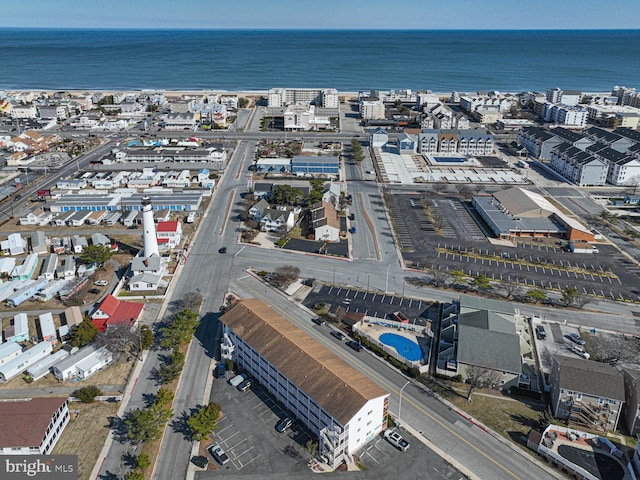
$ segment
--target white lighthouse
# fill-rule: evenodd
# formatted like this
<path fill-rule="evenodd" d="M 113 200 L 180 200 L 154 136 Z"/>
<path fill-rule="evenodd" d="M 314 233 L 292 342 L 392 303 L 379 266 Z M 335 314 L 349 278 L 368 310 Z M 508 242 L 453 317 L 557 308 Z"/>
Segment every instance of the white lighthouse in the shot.
<path fill-rule="evenodd" d="M 143 235 L 144 257 L 148 258 L 153 255 L 159 256 L 159 252 L 153 215 L 153 211 L 150 198 L 146 196 L 143 197 L 141 202 L 142 206 L 142 219 Z"/>

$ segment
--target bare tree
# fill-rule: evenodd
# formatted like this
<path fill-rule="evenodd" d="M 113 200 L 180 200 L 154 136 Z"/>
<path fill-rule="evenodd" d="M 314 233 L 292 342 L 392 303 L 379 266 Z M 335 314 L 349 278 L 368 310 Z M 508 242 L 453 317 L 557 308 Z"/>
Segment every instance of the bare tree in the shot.
<path fill-rule="evenodd" d="M 469 385 L 469 388 L 466 401 L 471 402 L 471 398 L 473 391 L 477 388 L 495 388 L 499 383 L 502 374 L 498 371 L 489 369 L 483 367 L 471 365 L 466 368 L 466 381 Z"/>
<path fill-rule="evenodd" d="M 577 293 L 574 299 L 574 305 L 580 309 L 584 308 L 587 304 L 591 303 L 595 300 L 592 297 L 583 292 L 579 292 L 581 293 Z"/>
<path fill-rule="evenodd" d="M 522 288 L 517 284 L 508 282 L 506 283 L 502 283 L 501 286 L 505 293 L 505 295 L 506 299 L 509 299 L 522 293 Z"/>
<path fill-rule="evenodd" d="M 95 345 L 98 347 L 106 346 L 108 350 L 114 353 L 125 353 L 131 351 L 134 347 L 137 348 L 140 343 L 140 334 L 139 329 L 132 329 L 131 326 L 125 323 L 126 324 L 121 324 L 109 325 L 105 331 L 98 334 L 95 341 Z"/>
<path fill-rule="evenodd" d="M 458 184 L 456 184 L 456 189 L 461 196 L 465 199 L 469 198 L 471 194 L 471 188 L 468 184 L 462 183 Z"/>
<path fill-rule="evenodd" d="M 631 362 L 635 363 L 640 353 L 640 341 L 636 338 L 629 338 L 619 335 L 598 335 L 592 337 L 588 345 L 591 354 L 593 358 L 600 361 L 619 362 L 623 363 L 627 362 Z"/>
<path fill-rule="evenodd" d="M 198 311 L 203 300 L 202 294 L 195 292 L 189 292 L 184 295 L 182 300 L 184 307 L 194 312 Z"/>
<path fill-rule="evenodd" d="M 451 279 L 451 275 L 445 270 L 434 269 L 430 272 L 433 278 L 433 283 L 436 287 L 440 287 L 444 286 L 449 283 Z"/>
<path fill-rule="evenodd" d="M 439 181 L 441 182 L 435 182 L 433 186 L 435 192 L 439 194 L 445 191 L 447 187 L 446 183 Z"/>
<path fill-rule="evenodd" d="M 300 271 L 298 267 L 291 265 L 286 265 L 277 268 L 275 272 L 270 279 L 270 283 L 278 288 L 285 289 L 292 283 L 299 279 Z"/>

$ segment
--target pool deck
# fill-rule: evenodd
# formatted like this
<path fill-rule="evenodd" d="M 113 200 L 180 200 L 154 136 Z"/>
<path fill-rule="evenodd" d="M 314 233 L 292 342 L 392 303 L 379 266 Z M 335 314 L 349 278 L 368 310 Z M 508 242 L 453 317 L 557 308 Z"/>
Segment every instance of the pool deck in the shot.
<path fill-rule="evenodd" d="M 405 338 L 415 343 L 417 347 L 421 349 L 422 353 L 425 355 L 422 360 L 427 359 L 428 361 L 429 352 L 423 350 L 418 339 L 423 338 L 431 341 L 430 337 L 422 335 L 418 335 L 415 331 L 407 329 L 394 327 L 390 327 L 379 325 L 375 325 L 364 323 L 361 327 L 362 330 L 379 342 L 390 348 L 396 348 L 381 341 L 380 340 L 380 336 L 386 333 L 394 334 Z"/>
<path fill-rule="evenodd" d="M 556 436 L 554 440 L 551 450 L 560 456 L 559 449 L 562 446 L 568 446 L 582 450 L 605 455 L 618 462 L 623 468 L 625 475 L 619 480 L 633 480 L 624 463 L 613 455 L 607 449 L 603 449 L 597 442 L 597 437 L 586 432 L 570 431 L 566 432 L 558 429 L 549 428 L 545 433 L 545 438 L 549 438 L 549 433 L 553 432 Z"/>

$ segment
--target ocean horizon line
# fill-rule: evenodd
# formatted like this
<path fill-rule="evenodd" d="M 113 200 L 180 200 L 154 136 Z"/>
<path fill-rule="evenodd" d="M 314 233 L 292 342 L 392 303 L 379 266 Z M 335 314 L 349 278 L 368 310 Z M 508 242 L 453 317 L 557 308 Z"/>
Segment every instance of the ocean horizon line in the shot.
<path fill-rule="evenodd" d="M 551 33 L 574 32 L 579 33 L 592 32 L 596 33 L 601 32 L 640 32 L 640 28 L 614 28 L 550 29 L 507 29 L 503 28 L 497 29 L 475 28 L 428 28 L 424 29 L 410 28 L 405 29 L 399 28 L 282 28 L 257 28 L 253 27 L 213 28 L 167 27 L 86 27 L 64 26 L 53 27 L 1 26 L 0 31 L 12 30 L 33 31 L 94 31 L 107 32 L 111 31 L 170 32 L 178 31 L 183 32 L 245 32 L 249 31 L 260 32 L 327 32 L 331 33 L 336 32 L 439 32 L 487 32 L 496 33 L 500 32 L 517 33 L 526 33 L 547 32 Z"/>

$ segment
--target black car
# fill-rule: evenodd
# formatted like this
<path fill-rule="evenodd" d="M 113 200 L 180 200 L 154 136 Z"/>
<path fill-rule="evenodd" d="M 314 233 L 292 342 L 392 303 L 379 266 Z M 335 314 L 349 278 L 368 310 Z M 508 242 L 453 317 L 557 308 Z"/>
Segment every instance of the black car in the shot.
<path fill-rule="evenodd" d="M 215 371 L 215 378 L 220 379 L 225 378 L 226 376 L 226 368 L 224 364 L 221 363 L 216 366 Z"/>
<path fill-rule="evenodd" d="M 347 343 L 346 341 L 346 345 L 358 352 L 359 352 L 363 350 L 363 346 L 359 343 L 354 341 L 348 341 Z"/>
<path fill-rule="evenodd" d="M 282 419 L 276 424 L 276 429 L 279 433 L 283 433 L 290 429 L 293 424 L 293 420 L 290 417 L 286 417 Z"/>
<path fill-rule="evenodd" d="M 227 252 L 227 247 L 221 247 L 218 251 L 219 253 L 224 254 Z"/>
<path fill-rule="evenodd" d="M 247 390 L 252 386 L 252 382 L 251 379 L 248 379 L 244 381 L 236 388 L 240 391 L 243 392 Z"/>
<path fill-rule="evenodd" d="M 539 325 L 535 327 L 535 329 L 536 335 L 539 340 L 542 340 L 546 338 L 546 332 L 544 326 L 540 325 Z"/>
<path fill-rule="evenodd" d="M 325 320 L 319 317 L 314 317 L 313 319 L 312 317 L 312 322 L 316 324 L 322 326 L 320 325 L 325 325 Z"/>
<path fill-rule="evenodd" d="M 207 457 L 201 456 L 200 455 L 192 457 L 191 462 L 198 467 L 203 469 L 207 469 L 209 461 Z"/>

